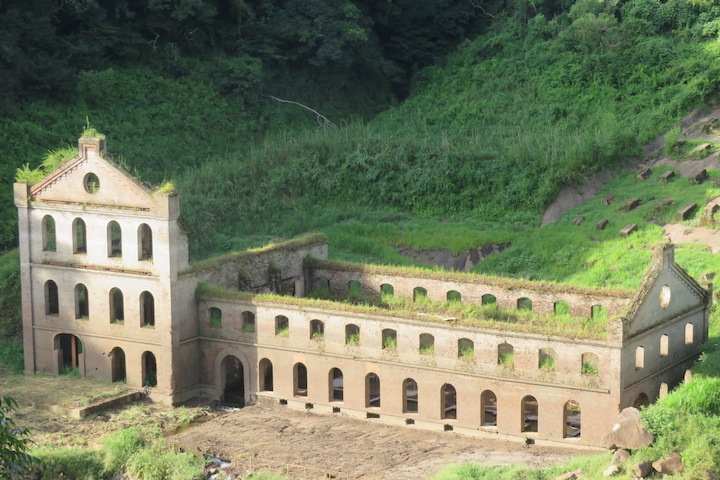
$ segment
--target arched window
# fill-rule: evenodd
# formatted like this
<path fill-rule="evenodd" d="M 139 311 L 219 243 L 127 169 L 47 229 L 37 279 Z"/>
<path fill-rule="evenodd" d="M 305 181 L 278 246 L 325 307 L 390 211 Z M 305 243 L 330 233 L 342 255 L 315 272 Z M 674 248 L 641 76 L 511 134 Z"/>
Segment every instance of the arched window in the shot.
<path fill-rule="evenodd" d="M 360 345 L 360 330 L 358 326 L 354 324 L 347 324 L 345 327 L 345 341 L 346 345 L 356 346 Z"/>
<path fill-rule="evenodd" d="M 417 301 L 426 300 L 427 298 L 427 291 L 425 288 L 421 287 L 415 287 L 413 291 L 413 301 Z"/>
<path fill-rule="evenodd" d="M 89 318 L 89 305 L 88 292 L 86 287 L 82 284 L 77 284 L 75 287 L 75 319 L 85 319 Z"/>
<path fill-rule="evenodd" d="M 310 321 L 310 338 L 314 340 L 320 341 L 324 340 L 324 323 L 320 320 L 315 319 Z"/>
<path fill-rule="evenodd" d="M 285 337 L 289 336 L 289 319 L 285 316 L 279 315 L 275 317 L 275 335 L 279 336 L 283 336 Z"/>
<path fill-rule="evenodd" d="M 660 306 L 663 308 L 667 308 L 670 302 L 671 298 L 671 291 L 669 286 L 668 285 L 664 285 L 661 290 L 660 295 Z"/>
<path fill-rule="evenodd" d="M 686 345 L 693 344 L 694 342 L 694 324 L 692 323 L 687 323 L 685 326 L 685 343 Z"/>
<path fill-rule="evenodd" d="M 580 405 L 574 399 L 569 401 L 564 404 L 564 429 L 563 438 L 577 438 L 581 436 L 581 412 Z"/>
<path fill-rule="evenodd" d="M 450 384 L 444 384 L 441 390 L 441 405 L 442 409 L 441 416 L 442 419 L 457 419 L 457 398 L 456 389 Z"/>
<path fill-rule="evenodd" d="M 403 413 L 418 413 L 418 386 L 414 379 L 409 378 L 403 381 Z"/>
<path fill-rule="evenodd" d="M 687 369 L 684 374 L 683 381 L 685 383 L 689 383 L 692 379 L 692 371 L 689 369 Z"/>
<path fill-rule="evenodd" d="M 556 356 L 555 351 L 551 348 L 541 348 L 538 352 L 538 368 L 548 371 L 554 371 L 556 367 Z"/>
<path fill-rule="evenodd" d="M 243 311 L 241 315 L 242 317 L 242 328 L 241 326 L 243 332 L 255 332 L 255 313 L 248 311 Z"/>
<path fill-rule="evenodd" d="M 56 231 L 54 218 L 49 215 L 45 215 L 42 220 L 42 243 L 44 251 L 56 251 L 57 247 L 56 240 Z"/>
<path fill-rule="evenodd" d="M 667 356 L 669 352 L 669 338 L 667 334 L 663 334 L 660 338 L 660 348 L 659 352 L 661 357 L 663 356 Z"/>
<path fill-rule="evenodd" d="M 461 293 L 455 290 L 449 290 L 446 295 L 447 301 L 451 301 L 460 302 L 462 301 L 462 297 Z"/>
<path fill-rule="evenodd" d="M 640 369 L 644 368 L 644 362 L 645 356 L 644 347 L 640 346 L 639 345 L 636 349 L 635 358 L 635 369 Z"/>
<path fill-rule="evenodd" d="M 507 343 L 503 343 L 498 346 L 498 365 L 509 367 L 514 367 L 514 348 L 511 344 Z"/>
<path fill-rule="evenodd" d="M 661 398 L 665 397 L 668 393 L 669 389 L 668 384 L 663 382 L 663 384 L 662 382 L 659 389 L 659 393 L 658 397 Z"/>
<path fill-rule="evenodd" d="M 382 329 L 382 348 L 388 350 L 395 350 L 397 347 L 397 332 L 393 329 Z"/>
<path fill-rule="evenodd" d="M 142 370 L 143 386 L 148 386 L 153 387 L 157 386 L 158 381 L 157 372 L 157 364 L 156 359 L 153 353 L 147 351 L 142 354 Z"/>
<path fill-rule="evenodd" d="M 307 377 L 307 371 L 306 366 L 302 363 L 296 363 L 294 366 L 293 371 L 294 387 L 293 391 L 295 396 L 307 396 L 307 384 L 308 386 Z"/>
<path fill-rule="evenodd" d="M 271 361 L 266 358 L 262 358 L 259 363 L 259 383 L 260 381 L 259 390 L 262 391 L 273 391 L 273 366 Z"/>
<path fill-rule="evenodd" d="M 484 390 L 481 395 L 481 426 L 497 426 L 497 399 L 495 394 L 489 390 Z"/>
<path fill-rule="evenodd" d="M 386 295 L 393 296 L 394 294 L 394 289 L 393 285 L 387 284 L 382 284 L 380 287 L 381 294 Z"/>
<path fill-rule="evenodd" d="M 117 221 L 112 221 L 108 223 L 107 230 L 107 239 L 108 257 L 122 257 L 122 241 L 121 228 Z"/>
<path fill-rule="evenodd" d="M 522 423 L 522 432 L 538 432 L 538 403 L 534 396 L 527 396 L 522 399 L 521 405 Z"/>
<path fill-rule="evenodd" d="M 466 338 L 462 338 L 458 340 L 458 358 L 463 360 L 470 361 L 474 360 L 474 342 L 471 340 Z"/>
<path fill-rule="evenodd" d="M 343 402 L 344 397 L 344 381 L 343 374 L 341 370 L 337 368 L 332 368 L 329 373 L 330 390 L 329 401 Z"/>
<path fill-rule="evenodd" d="M 219 308 L 215 307 L 211 307 L 209 310 L 209 326 L 215 328 L 222 328 L 222 312 Z"/>
<path fill-rule="evenodd" d="M 532 311 L 533 304 L 531 299 L 524 297 L 522 297 L 517 300 L 517 309 L 520 310 L 527 310 Z"/>
<path fill-rule="evenodd" d="M 365 378 L 366 406 L 367 407 L 380 407 L 381 405 L 380 378 L 374 373 L 368 373 Z"/>
<path fill-rule="evenodd" d="M 554 303 L 554 314 L 557 316 L 568 316 L 570 313 L 570 308 L 568 303 L 563 301 L 558 301 Z"/>
<path fill-rule="evenodd" d="M 46 315 L 50 315 L 55 316 L 59 315 L 59 305 L 58 288 L 56 283 L 52 280 L 48 280 L 45 284 L 45 309 Z"/>
<path fill-rule="evenodd" d="M 434 355 L 434 337 L 432 334 L 424 333 L 419 336 L 419 353 L 425 355 Z"/>
<path fill-rule="evenodd" d="M 599 359 L 597 355 L 593 353 L 587 352 L 582 354 L 581 361 L 581 374 L 586 375 L 597 375 L 599 372 Z"/>
<path fill-rule="evenodd" d="M 110 323 L 124 323 L 124 300 L 123 295 L 120 289 L 116 288 L 112 288 L 109 293 L 109 298 L 110 306 L 109 310 L 110 314 Z"/>
<path fill-rule="evenodd" d="M 138 231 L 138 259 L 142 261 L 145 260 L 151 260 L 153 257 L 153 246 L 152 231 L 150 226 L 144 223 L 139 226 Z"/>
<path fill-rule="evenodd" d="M 497 301 L 495 296 L 491 294 L 483 294 L 481 298 L 481 304 L 484 305 L 496 305 Z"/>
<path fill-rule="evenodd" d="M 140 296 L 140 319 L 141 327 L 155 327 L 155 319 L 154 298 L 152 294 L 147 291 L 143 291 Z"/>
<path fill-rule="evenodd" d="M 73 253 L 78 254 L 82 254 L 87 252 L 87 239 L 85 222 L 79 218 L 75 218 L 72 225 L 73 235 Z"/>
<path fill-rule="evenodd" d="M 593 305 L 591 308 L 591 317 L 595 319 L 607 319 L 607 308 L 601 305 Z"/>

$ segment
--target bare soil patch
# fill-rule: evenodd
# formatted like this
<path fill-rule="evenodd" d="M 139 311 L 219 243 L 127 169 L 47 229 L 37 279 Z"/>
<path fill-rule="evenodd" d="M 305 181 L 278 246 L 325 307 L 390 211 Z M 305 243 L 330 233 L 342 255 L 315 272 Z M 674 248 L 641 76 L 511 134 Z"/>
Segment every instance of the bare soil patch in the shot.
<path fill-rule="evenodd" d="M 606 182 L 610 181 L 613 177 L 612 173 L 608 171 L 602 171 L 590 176 L 583 185 L 572 185 L 562 187 L 553 203 L 547 207 L 540 226 L 544 226 L 558 219 L 564 212 L 593 198 Z"/>
<path fill-rule="evenodd" d="M 248 406 L 237 411 L 220 415 L 214 419 L 190 428 L 170 439 L 188 450 L 196 449 L 234 463 L 229 471 L 235 474 L 246 474 L 250 463 L 256 468 L 273 464 L 275 473 L 283 472 L 289 464 L 289 476 L 314 474 L 320 477 L 321 472 L 347 472 L 350 479 L 416 480 L 429 477 L 448 464 L 470 462 L 486 465 L 524 464 L 530 466 L 541 467 L 563 462 L 586 451 L 538 446 L 500 440 L 469 437 L 449 432 L 430 432 L 407 427 L 389 426 L 336 414 L 327 415 L 294 411 L 283 407 Z M 310 467 L 303 473 L 303 466 Z"/>

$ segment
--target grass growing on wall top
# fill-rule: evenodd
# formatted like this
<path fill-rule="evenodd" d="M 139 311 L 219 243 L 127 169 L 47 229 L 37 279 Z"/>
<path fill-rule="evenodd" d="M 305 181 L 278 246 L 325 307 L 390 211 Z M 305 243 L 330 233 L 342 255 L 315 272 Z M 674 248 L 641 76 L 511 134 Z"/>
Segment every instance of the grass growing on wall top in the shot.
<path fill-rule="evenodd" d="M 494 305 L 479 306 L 455 301 L 445 302 L 434 302 L 426 299 L 420 302 L 413 302 L 411 298 L 386 295 L 378 297 L 365 296 L 359 303 L 351 303 L 343 300 L 345 296 L 332 294 L 328 292 L 316 294 L 322 298 L 301 298 L 271 294 L 258 294 L 236 291 L 201 283 L 196 291 L 199 299 L 216 299 L 239 300 L 249 302 L 284 304 L 305 308 L 315 308 L 406 319 L 416 321 L 448 324 L 447 318 L 454 317 L 453 324 L 477 328 L 498 329 L 558 336 L 562 337 L 601 340 L 606 338 L 607 324 L 608 320 L 604 318 L 572 317 L 565 315 L 539 315 L 527 310 L 501 309 Z"/>

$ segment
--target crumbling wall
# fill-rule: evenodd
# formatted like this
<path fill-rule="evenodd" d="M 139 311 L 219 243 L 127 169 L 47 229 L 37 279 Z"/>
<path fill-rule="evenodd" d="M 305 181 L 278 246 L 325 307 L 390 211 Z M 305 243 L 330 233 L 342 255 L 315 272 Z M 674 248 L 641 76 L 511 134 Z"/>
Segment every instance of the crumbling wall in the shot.
<path fill-rule="evenodd" d="M 479 305 L 483 303 L 483 295 L 493 295 L 499 308 L 517 308 L 519 299 L 526 298 L 532 301 L 532 311 L 539 314 L 554 314 L 556 302 L 564 302 L 569 305 L 570 315 L 580 317 L 591 317 L 593 306 L 599 305 L 605 308 L 609 317 L 616 317 L 624 314 L 633 295 L 632 291 L 616 290 L 597 290 L 557 284 L 444 272 L 423 272 L 419 270 L 411 270 L 407 272 L 395 267 L 361 266 L 332 262 L 312 262 L 308 269 L 311 286 L 327 285 L 332 290 L 347 292 L 349 281 L 358 281 L 362 286 L 363 292 L 369 294 L 379 294 L 382 285 L 391 285 L 395 296 L 406 296 L 412 298 L 416 287 L 421 287 L 427 290 L 427 297 L 434 301 L 448 301 L 448 292 L 455 291 L 460 293 L 462 301 Z"/>

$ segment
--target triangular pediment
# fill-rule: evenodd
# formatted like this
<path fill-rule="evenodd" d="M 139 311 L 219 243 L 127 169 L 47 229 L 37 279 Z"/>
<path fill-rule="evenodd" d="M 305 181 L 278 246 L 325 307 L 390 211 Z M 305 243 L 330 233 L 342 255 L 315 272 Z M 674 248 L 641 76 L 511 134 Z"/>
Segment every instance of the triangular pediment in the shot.
<path fill-rule="evenodd" d="M 625 338 L 629 338 L 651 329 L 661 324 L 671 321 L 687 312 L 706 307 L 708 300 L 708 291 L 702 287 L 674 261 L 674 246 L 666 245 L 662 248 L 657 250 L 653 256 L 653 262 L 636 294 L 628 313 L 625 331 Z"/>
<path fill-rule="evenodd" d="M 69 160 L 32 187 L 29 192 L 31 200 L 37 202 L 80 204 L 113 208 L 127 208 L 145 210 L 152 210 L 155 205 L 151 190 L 144 186 L 121 167 L 108 159 L 103 158 L 103 149 L 97 139 L 88 139 L 82 138 L 78 156 Z"/>

